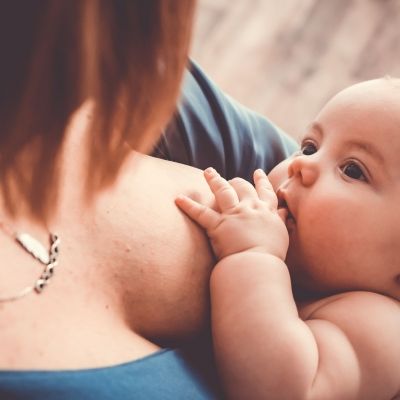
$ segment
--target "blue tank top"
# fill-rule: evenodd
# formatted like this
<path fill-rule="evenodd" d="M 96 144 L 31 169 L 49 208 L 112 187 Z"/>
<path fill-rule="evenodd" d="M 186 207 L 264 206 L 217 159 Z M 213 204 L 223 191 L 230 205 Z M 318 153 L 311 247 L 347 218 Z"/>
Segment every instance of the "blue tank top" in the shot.
<path fill-rule="evenodd" d="M 138 360 L 121 364 L 115 366 L 89 369 L 52 371 L 0 371 L 0 400 L 9 400 L 124 400 L 128 399 L 143 400 L 161 399 L 170 400 L 190 400 L 219 399 L 221 397 L 217 383 L 214 364 L 208 353 L 203 351 L 201 356 L 180 350 L 165 349 Z"/>

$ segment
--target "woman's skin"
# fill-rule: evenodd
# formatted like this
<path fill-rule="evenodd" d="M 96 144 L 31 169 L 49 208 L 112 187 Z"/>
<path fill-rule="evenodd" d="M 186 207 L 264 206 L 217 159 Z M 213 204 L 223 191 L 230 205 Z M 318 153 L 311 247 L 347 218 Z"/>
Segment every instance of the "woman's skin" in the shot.
<path fill-rule="evenodd" d="M 61 238 L 60 263 L 49 285 L 41 295 L 31 294 L 17 301 L 0 304 L 0 369 L 77 369 L 111 365 L 133 360 L 155 352 L 160 348 L 158 344 L 180 344 L 190 339 L 207 327 L 209 310 L 209 276 L 214 262 L 209 245 L 202 231 L 178 210 L 173 201 L 178 194 L 185 193 L 212 204 L 212 196 L 203 178 L 201 170 L 135 153 L 126 161 L 115 184 L 99 195 L 94 207 L 89 207 L 82 199 L 85 164 L 83 156 L 85 147 L 85 135 L 88 107 L 83 107 L 75 115 L 68 129 L 64 155 L 61 196 L 62 202 L 49 230 L 58 234 Z M 0 294 L 12 294 L 35 281 L 43 267 L 4 233 L 0 230 L 0 244 L 3 262 L 0 271 Z M 21 218 L 14 221 L 1 210 L 2 219 L 18 230 L 25 231 L 46 244 L 48 232 Z"/>

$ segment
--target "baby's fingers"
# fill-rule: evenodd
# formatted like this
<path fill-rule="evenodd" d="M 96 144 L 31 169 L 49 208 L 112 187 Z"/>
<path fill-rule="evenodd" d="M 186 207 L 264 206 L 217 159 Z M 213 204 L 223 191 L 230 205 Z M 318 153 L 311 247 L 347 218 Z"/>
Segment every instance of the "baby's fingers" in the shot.
<path fill-rule="evenodd" d="M 239 203 L 239 199 L 237 194 L 234 188 L 230 183 L 220 176 L 216 170 L 212 168 L 207 168 L 204 172 L 205 178 L 211 190 L 215 197 L 218 206 L 221 212 L 232 209 L 234 207 Z"/>
<path fill-rule="evenodd" d="M 278 204 L 277 198 L 272 186 L 265 172 L 261 169 L 259 169 L 254 172 L 254 181 L 257 193 L 260 199 L 269 203 L 274 208 L 276 208 Z"/>
<path fill-rule="evenodd" d="M 202 227 L 207 230 L 213 229 L 219 223 L 220 217 L 219 213 L 210 208 L 199 203 L 184 195 L 179 195 L 175 200 L 176 205 L 192 219 Z"/>

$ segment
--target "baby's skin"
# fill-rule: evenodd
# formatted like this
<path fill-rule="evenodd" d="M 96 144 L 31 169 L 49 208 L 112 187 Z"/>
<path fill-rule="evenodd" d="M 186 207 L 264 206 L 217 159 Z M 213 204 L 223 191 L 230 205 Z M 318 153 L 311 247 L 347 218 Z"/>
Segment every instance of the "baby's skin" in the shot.
<path fill-rule="evenodd" d="M 254 171 L 254 185 L 239 178 L 227 181 L 210 167 L 203 174 L 217 202 L 213 209 L 184 196 L 177 198 L 176 203 L 186 214 L 206 230 L 218 262 L 211 275 L 212 330 L 217 363 L 228 398 L 259 399 L 400 399 L 400 253 L 400 219 L 398 211 L 400 200 L 400 94 L 399 80 L 381 79 L 358 84 L 341 92 L 330 101 L 318 115 L 304 137 L 300 152 L 278 166 L 268 176 L 261 170 Z"/>

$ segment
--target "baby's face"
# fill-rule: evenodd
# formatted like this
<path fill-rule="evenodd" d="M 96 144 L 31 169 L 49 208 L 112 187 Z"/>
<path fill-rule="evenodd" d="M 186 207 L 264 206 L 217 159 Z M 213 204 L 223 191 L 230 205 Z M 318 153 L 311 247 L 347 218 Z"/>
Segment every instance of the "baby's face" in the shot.
<path fill-rule="evenodd" d="M 280 206 L 287 206 L 291 214 L 286 222 L 290 237 L 290 245 L 286 260 L 297 287 L 315 293 L 327 294 L 345 290 L 371 290 L 400 298 L 400 82 L 381 79 L 352 86 L 335 96 L 321 111 L 304 136 L 301 146 L 301 153 L 278 165 L 269 176 L 280 201 Z"/>

